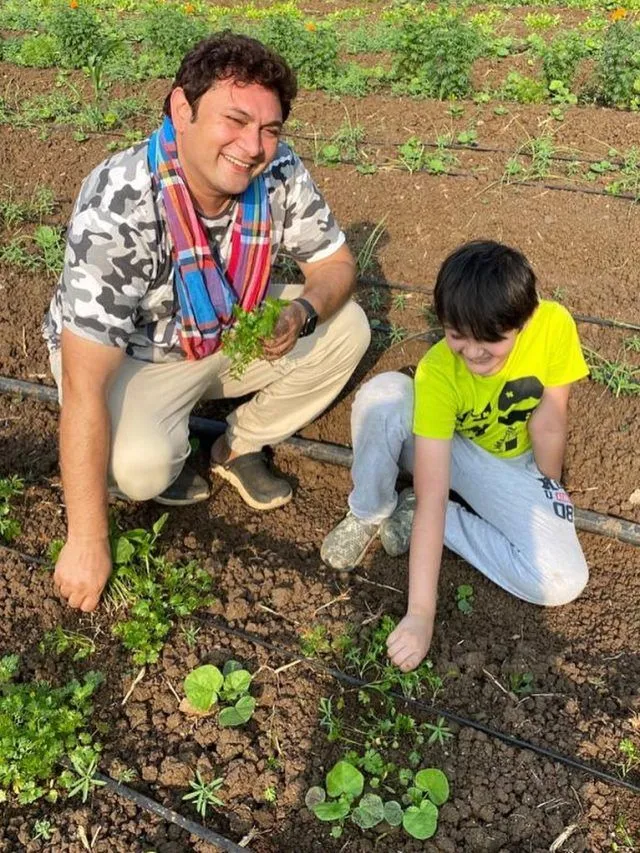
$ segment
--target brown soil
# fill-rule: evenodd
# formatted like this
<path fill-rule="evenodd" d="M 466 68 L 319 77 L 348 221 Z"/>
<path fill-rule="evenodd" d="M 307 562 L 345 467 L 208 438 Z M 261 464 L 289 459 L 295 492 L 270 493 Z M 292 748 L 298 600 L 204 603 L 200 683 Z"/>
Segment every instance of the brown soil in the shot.
<path fill-rule="evenodd" d="M 304 807 L 304 795 L 341 754 L 317 723 L 319 698 L 343 695 L 340 687 L 302 662 L 276 673 L 289 659 L 222 632 L 201 619 L 196 648 L 190 649 L 181 630 L 175 630 L 158 663 L 150 667 L 123 707 L 122 700 L 138 671 L 109 633 L 115 617 L 104 609 L 82 617 L 59 604 L 46 571 L 0 551 L 0 653 L 20 651 L 26 673 L 58 682 L 87 668 L 100 669 L 107 676 L 95 702 L 95 720 L 103 729 L 103 768 L 115 776 L 126 767 L 137 771 L 134 787 L 182 813 L 197 817 L 182 797 L 195 770 L 225 776 L 224 805 L 205 822 L 236 841 L 251 833 L 250 847 L 260 853 L 348 850 L 526 853 L 546 850 L 568 825 L 577 825 L 562 851 L 609 851 L 621 817 L 633 838 L 640 832 L 637 797 L 526 751 L 514 749 L 462 726 L 446 747 L 424 747 L 424 763 L 445 768 L 451 782 L 452 800 L 442 809 L 437 837 L 423 845 L 397 833 L 382 838 L 347 827 L 346 837 L 335 842 Z M 432 659 L 446 686 L 436 703 L 465 716 L 616 773 L 620 738 L 640 738 L 640 634 L 638 550 L 586 533 L 580 537 L 592 571 L 589 586 L 578 602 L 556 610 L 542 610 L 512 599 L 450 553 L 445 557 Z M 637 289 L 639 208 L 622 200 L 504 184 L 500 179 L 510 153 L 459 152 L 461 178 L 384 170 L 362 177 L 351 167 L 314 167 L 312 146 L 298 144 L 357 253 L 376 223 L 386 223 L 368 275 L 422 287 L 399 306 L 393 289 L 382 289 L 383 304 L 373 311 L 371 287 L 361 287 L 358 297 L 374 318 L 420 333 L 432 283 L 443 256 L 464 239 L 486 235 L 520 246 L 533 261 L 544 296 L 559 298 L 574 312 L 640 324 Z M 227 486 L 205 505 L 172 512 L 164 541 L 171 559 L 199 559 L 215 578 L 218 600 L 211 610 L 232 627 L 248 630 L 281 647 L 297 650 L 301 628 L 322 623 L 331 637 L 384 611 L 401 616 L 406 592 L 406 559 L 390 560 L 380 548 L 371 549 L 357 575 L 345 581 L 323 568 L 318 555 L 321 539 L 344 512 L 350 484 L 348 471 L 298 458 L 280 448 L 275 462 L 297 487 L 290 505 L 267 515 L 251 512 Z M 506 116 L 466 101 L 463 116 L 453 119 L 445 104 L 380 97 L 335 100 L 303 92 L 296 107 L 297 133 L 331 137 L 346 117 L 364 126 L 375 160 L 393 159 L 393 143 L 476 127 L 480 144 L 513 153 L 526 139 L 551 126 L 547 108 L 510 105 Z M 629 499 L 639 486 L 636 450 L 640 441 L 640 397 L 618 397 L 592 381 L 580 384 L 572 398 L 565 481 L 579 506 L 640 521 L 640 508 Z M 24 531 L 14 545 L 22 553 L 42 555 L 53 538 L 64 536 L 64 511 L 57 467 L 57 411 L 41 403 L 0 396 L 1 475 L 20 474 L 27 484 L 16 510 Z M 100 827 L 94 851 L 205 850 L 205 845 L 108 794 L 98 791 L 84 807 L 72 802 L 4 809 L 0 830 L 1 852 L 48 849 L 30 838 L 34 819 L 46 815 L 56 826 L 52 850 L 80 851 L 80 825 L 89 837 Z M 0 169 L 19 197 L 28 197 L 39 184 L 51 187 L 60 206 L 50 223 L 64 225 L 83 176 L 106 155 L 107 136 L 97 135 L 78 145 L 69 130 L 20 130 L 0 125 Z M 55 284 L 50 274 L 25 272 L 6 263 L 0 265 L 0 374 L 51 383 L 38 326 Z M 256 681 L 257 712 L 246 728 L 223 731 L 210 718 L 194 722 L 177 711 L 184 675 L 200 662 L 220 663 L 232 656 L 261 671 Z M 628 148 L 635 142 L 635 121 L 626 113 L 573 107 L 552 129 L 558 146 L 601 158 L 609 147 Z M 344 444 L 349 443 L 349 408 L 356 385 L 376 372 L 415 364 L 426 344 L 413 340 L 385 351 L 372 347 L 339 401 L 302 434 Z M 43 632 L 58 624 L 97 636 L 98 653 L 83 664 L 42 656 L 36 649 Z M 613 359 L 639 359 L 622 348 L 631 333 L 580 323 L 584 344 Z M 19 82 L 21 99 L 51 86 L 53 74 L 0 65 L 1 95 L 7 99 Z M 131 527 L 152 524 L 161 510 L 150 504 L 118 506 L 124 524 Z M 535 695 L 517 698 L 507 691 L 511 672 L 532 672 Z M 456 609 L 455 589 L 470 582 L 476 591 L 473 615 L 465 616 Z M 343 696 L 353 724 L 361 710 L 352 691 Z M 406 764 L 409 747 L 401 743 L 393 760 Z M 278 802 L 268 806 L 262 794 L 274 784 Z M 156 83 L 147 90 L 157 103 L 165 87 Z M 220 419 L 225 408 L 209 406 L 202 412 Z M 4 228 L 3 243 L 19 232 Z"/>

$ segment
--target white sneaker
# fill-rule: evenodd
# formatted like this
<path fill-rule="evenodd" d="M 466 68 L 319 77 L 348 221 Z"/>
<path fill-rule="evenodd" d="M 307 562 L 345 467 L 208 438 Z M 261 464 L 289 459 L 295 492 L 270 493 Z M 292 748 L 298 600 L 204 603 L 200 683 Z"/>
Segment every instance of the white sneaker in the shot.
<path fill-rule="evenodd" d="M 361 561 L 370 545 L 378 533 L 379 525 L 365 522 L 359 519 L 349 512 L 346 516 L 324 539 L 321 548 L 321 558 L 326 565 L 337 570 L 347 571 L 356 567 Z"/>

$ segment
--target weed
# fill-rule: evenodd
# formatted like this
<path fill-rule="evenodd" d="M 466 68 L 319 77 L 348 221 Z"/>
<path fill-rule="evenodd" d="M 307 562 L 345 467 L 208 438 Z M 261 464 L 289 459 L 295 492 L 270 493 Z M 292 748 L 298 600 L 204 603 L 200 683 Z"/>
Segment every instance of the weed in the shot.
<path fill-rule="evenodd" d="M 68 797 L 80 795 L 84 804 L 95 788 L 106 785 L 106 781 L 98 780 L 95 775 L 98 763 L 98 754 L 89 746 L 83 746 L 75 750 L 71 757 L 73 771 L 66 771 L 63 775 L 62 783 L 68 788 Z"/>
<path fill-rule="evenodd" d="M 539 136 L 529 138 L 518 150 L 515 156 L 507 162 L 503 179 L 507 181 L 516 176 L 519 180 L 529 180 L 544 179 L 550 175 L 554 157 L 556 153 L 556 149 L 553 137 L 550 133 L 544 133 Z M 527 159 L 526 167 L 521 161 L 522 156 Z"/>
<path fill-rule="evenodd" d="M 640 766 L 640 749 L 630 738 L 624 738 L 619 742 L 618 750 L 623 759 L 618 764 L 622 778 L 624 778 L 633 770 Z"/>
<path fill-rule="evenodd" d="M 121 770 L 117 777 L 117 781 L 122 784 L 129 784 L 137 778 L 137 773 L 135 769 L 131 768 L 125 768 Z"/>
<path fill-rule="evenodd" d="M 218 777 L 207 783 L 202 776 L 199 770 L 196 770 L 195 778 L 191 780 L 189 784 L 192 791 L 182 796 L 183 801 L 193 801 L 197 812 L 203 819 L 206 815 L 208 807 L 224 806 L 224 802 L 214 793 L 221 788 L 224 783 L 223 777 Z"/>
<path fill-rule="evenodd" d="M 63 267 L 65 246 L 63 238 L 59 229 L 46 225 L 40 225 L 35 229 L 34 236 L 34 241 L 39 251 L 41 262 L 45 269 L 47 271 L 57 275 L 61 272 Z"/>
<path fill-rule="evenodd" d="M 565 300 L 567 293 L 566 288 L 558 286 L 552 291 L 552 298 L 558 302 L 562 302 Z"/>
<path fill-rule="evenodd" d="M 429 732 L 429 736 L 426 742 L 430 745 L 437 743 L 442 746 L 444 746 L 446 741 L 454 737 L 453 733 L 449 727 L 446 724 L 444 717 L 438 717 L 436 724 L 423 723 L 424 730 Z"/>
<path fill-rule="evenodd" d="M 347 113 L 347 118 L 333 135 L 330 142 L 321 147 L 316 152 L 315 160 L 318 165 L 334 165 L 346 161 L 357 163 L 361 158 L 360 146 L 365 136 L 365 129 L 360 125 L 353 125 Z"/>
<path fill-rule="evenodd" d="M 640 109 L 640 30 L 631 21 L 622 19 L 610 25 L 604 36 L 601 55 L 597 70 L 597 91 L 599 99 L 605 104 L 630 109 Z"/>
<path fill-rule="evenodd" d="M 300 632 L 300 645 L 302 653 L 306 657 L 318 657 L 331 651 L 331 644 L 327 636 L 327 631 L 326 626 L 320 624 L 304 629 Z"/>
<path fill-rule="evenodd" d="M 63 654 L 69 651 L 73 652 L 73 661 L 83 660 L 95 652 L 96 646 L 94 641 L 82 634 L 64 629 L 59 625 L 56 628 L 45 633 L 39 644 L 39 651 L 44 654 L 51 652 L 57 655 Z"/>
<path fill-rule="evenodd" d="M 389 339 L 389 343 L 392 345 L 400 343 L 407 337 L 407 332 L 405 328 L 401 326 L 391 322 L 389 329 L 388 335 Z"/>
<path fill-rule="evenodd" d="M 37 819 L 34 823 L 32 835 L 33 840 L 37 840 L 41 839 L 48 842 L 52 836 L 53 824 L 46 817 L 41 819 Z"/>
<path fill-rule="evenodd" d="M 266 803 L 273 804 L 277 802 L 277 790 L 275 786 L 271 785 L 266 787 L 263 792 L 263 798 Z"/>
<path fill-rule="evenodd" d="M 634 853 L 637 849 L 636 845 L 627 828 L 625 815 L 619 814 L 616 820 L 613 836 L 612 845 L 611 849 L 617 853 Z"/>
<path fill-rule="evenodd" d="M 296 10 L 287 14 L 275 11 L 265 17 L 260 25 L 258 37 L 284 57 L 296 72 L 299 85 L 306 88 L 323 88 L 335 80 L 338 74 L 338 40 L 336 30 L 330 22 L 303 21 L 299 12 Z"/>
<path fill-rule="evenodd" d="M 511 692 L 519 696 L 523 696 L 529 694 L 533 691 L 533 683 L 534 677 L 531 672 L 513 672 L 509 674 L 509 683 Z"/>
<path fill-rule="evenodd" d="M 623 360 L 617 361 L 608 359 L 591 349 L 583 347 L 585 357 L 590 370 L 590 379 L 604 385 L 617 397 L 622 396 L 635 396 L 640 395 L 640 367 L 636 367 Z"/>
<path fill-rule="evenodd" d="M 22 479 L 15 475 L 5 478 L 0 478 L 0 541 L 11 542 L 21 533 L 21 525 L 17 520 L 11 517 L 13 498 L 23 493 L 24 487 L 24 483 Z"/>
<path fill-rule="evenodd" d="M 81 761 L 89 748 L 94 754 L 98 748 L 85 730 L 92 710 L 89 699 L 103 679 L 99 673 L 88 672 L 82 682 L 74 680 L 61 687 L 53 688 L 41 681 L 18 683 L 13 682 L 19 667 L 18 655 L 9 655 L 0 659 L 0 791 L 12 792 L 22 806 L 45 796 L 53 802 L 57 796 L 56 785 L 66 785 L 69 770 L 57 776 L 57 766 L 65 759 Z"/>
<path fill-rule="evenodd" d="M 377 247 L 385 232 L 384 224 L 386 219 L 386 214 L 375 226 L 371 231 L 359 252 L 356 261 L 357 275 L 362 276 L 367 274 L 373 266 Z"/>
<path fill-rule="evenodd" d="M 456 592 L 456 602 L 458 610 L 465 614 L 471 614 L 473 610 L 474 593 L 473 586 L 466 584 L 464 584 L 457 587 Z"/>
<path fill-rule="evenodd" d="M 233 310 L 236 323 L 222 334 L 222 350 L 231 361 L 230 372 L 236 378 L 241 378 L 248 366 L 252 361 L 263 356 L 263 341 L 271 336 L 283 307 L 289 303 L 284 300 L 269 297 L 252 311 L 246 311 L 236 304 Z"/>
<path fill-rule="evenodd" d="M 13 197 L 14 190 L 8 186 L 8 197 L 0 200 L 0 220 L 4 225 L 11 227 L 26 222 L 36 222 L 41 220 L 44 216 L 51 215 L 55 208 L 53 192 L 48 187 L 40 187 L 36 189 L 30 199 L 23 201 L 16 201 Z"/>
<path fill-rule="evenodd" d="M 453 166 L 457 164 L 457 157 L 448 149 L 449 139 L 444 137 L 439 138 L 435 151 L 428 151 L 425 145 L 415 135 L 398 147 L 399 163 L 411 173 L 424 170 L 431 174 L 445 174 Z"/>
<path fill-rule="evenodd" d="M 155 545 L 169 515 L 164 513 L 154 524 L 151 531 L 138 529 L 122 532 L 113 523 L 110 532 L 111 549 L 114 568 L 106 593 L 107 602 L 112 606 L 128 608 L 127 617 L 115 625 L 112 631 L 132 653 L 133 662 L 142 665 L 156 661 L 176 618 L 185 617 L 211 601 L 212 578 L 194 562 L 178 566 L 157 555 Z M 61 546 L 53 542 L 50 551 L 50 558 L 55 558 Z"/>
<path fill-rule="evenodd" d="M 398 293 L 393 296 L 392 302 L 392 307 L 397 310 L 402 311 L 406 308 L 407 304 L 407 295 L 404 293 Z"/>
<path fill-rule="evenodd" d="M 624 349 L 636 353 L 640 353 L 640 334 L 635 334 L 625 339 L 623 343 Z"/>
<path fill-rule="evenodd" d="M 444 5 L 435 10 L 408 15 L 404 9 L 397 15 L 397 37 L 394 52 L 395 58 L 393 72 L 395 79 L 404 83 L 412 94 L 421 94 L 442 99 L 465 97 L 471 88 L 470 75 L 472 64 L 482 50 L 482 39 L 478 29 L 466 20 L 458 10 L 450 10 Z"/>
<path fill-rule="evenodd" d="M 375 312 L 379 310 L 383 306 L 385 299 L 384 295 L 382 291 L 379 287 L 373 286 L 369 292 L 369 306 L 371 310 Z"/>
<path fill-rule="evenodd" d="M 333 707 L 333 701 L 331 697 L 328 698 L 322 697 L 319 702 L 320 726 L 327 730 L 327 739 L 332 742 L 342 739 L 342 726 L 341 722 L 334 712 Z"/>
<path fill-rule="evenodd" d="M 197 638 L 201 630 L 200 627 L 191 623 L 182 627 L 181 632 L 189 649 L 194 649 L 197 644 Z"/>

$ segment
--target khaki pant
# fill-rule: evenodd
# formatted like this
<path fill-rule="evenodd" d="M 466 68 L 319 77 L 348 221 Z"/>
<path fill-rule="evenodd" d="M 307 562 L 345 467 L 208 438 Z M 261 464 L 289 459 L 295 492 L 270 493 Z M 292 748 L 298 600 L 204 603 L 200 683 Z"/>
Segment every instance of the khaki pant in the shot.
<path fill-rule="evenodd" d="M 256 392 L 250 401 L 240 406 L 228 416 L 227 440 L 232 450 L 240 454 L 258 451 L 265 445 L 278 444 L 317 417 L 335 398 L 344 386 L 366 350 L 370 340 L 369 324 L 362 308 L 350 301 L 327 322 L 318 325 L 314 334 L 300 339 L 290 353 L 274 362 L 258 360 L 251 363 L 240 380 L 231 376 L 229 359 L 220 351 L 201 360 L 154 364 L 126 357 L 110 389 L 109 398 L 112 432 L 110 479 L 124 493 L 134 500 L 146 500 L 159 494 L 177 478 L 190 452 L 188 420 L 193 407 L 201 400 L 237 397 Z M 291 300 L 302 293 L 301 285 L 271 285 L 270 295 Z M 51 355 L 51 368 L 61 396 L 61 358 L 59 350 Z"/>

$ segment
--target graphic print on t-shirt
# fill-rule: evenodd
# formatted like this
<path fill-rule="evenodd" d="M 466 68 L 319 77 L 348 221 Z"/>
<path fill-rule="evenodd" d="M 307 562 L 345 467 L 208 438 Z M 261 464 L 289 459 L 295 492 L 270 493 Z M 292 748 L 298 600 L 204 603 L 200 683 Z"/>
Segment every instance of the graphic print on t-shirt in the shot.
<path fill-rule="evenodd" d="M 471 409 L 460 413 L 456 419 L 456 431 L 473 440 L 485 434 L 493 420 L 505 427 L 504 431 L 494 444 L 495 450 L 499 452 L 511 451 L 517 448 L 519 431 L 516 425 L 526 423 L 542 397 L 544 387 L 538 378 L 533 375 L 506 382 L 501 389 L 497 401 L 496 411 L 493 418 L 494 409 L 490 401 L 479 413 Z"/>

